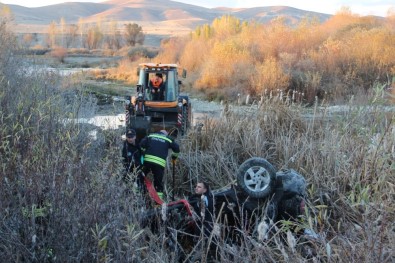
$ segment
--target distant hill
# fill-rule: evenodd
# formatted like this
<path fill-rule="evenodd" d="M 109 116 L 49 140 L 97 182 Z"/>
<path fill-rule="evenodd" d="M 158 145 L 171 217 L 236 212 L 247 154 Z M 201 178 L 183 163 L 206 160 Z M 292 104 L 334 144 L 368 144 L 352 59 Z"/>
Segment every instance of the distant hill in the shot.
<path fill-rule="evenodd" d="M 331 15 L 297 9 L 292 7 L 280 6 L 245 8 L 208 8 L 167 0 L 111 0 L 100 3 L 72 2 L 41 7 L 33 8 L 29 8 L 16 5 L 8 5 L 14 15 L 15 29 L 16 33 L 43 33 L 47 32 L 48 26 L 52 21 L 59 23 L 62 17 L 69 24 L 77 24 L 81 18 L 85 23 L 98 22 L 105 23 L 109 21 L 118 21 L 120 28 L 126 23 L 136 23 L 142 26 L 148 40 L 151 37 L 179 35 L 188 33 L 195 29 L 197 25 L 207 24 L 211 24 L 214 19 L 227 14 L 232 15 L 242 20 L 253 20 L 264 23 L 269 21 L 277 17 L 283 17 L 288 24 L 297 24 L 303 17 L 315 17 L 322 22 L 331 17 Z"/>
<path fill-rule="evenodd" d="M 315 16 L 321 21 L 328 19 L 331 15 L 307 11 L 289 7 L 282 6 L 243 8 L 208 8 L 167 0 L 111 0 L 100 3 L 72 2 L 41 7 L 33 8 L 29 8 L 16 5 L 9 5 L 17 24 L 34 25 L 47 25 L 53 21 L 59 22 L 62 16 L 67 23 L 77 23 L 80 17 L 87 21 L 106 21 L 110 20 L 121 21 L 126 21 L 146 23 L 154 22 L 167 24 L 171 21 L 181 27 L 193 29 L 199 24 L 210 23 L 216 18 L 225 14 L 230 14 L 244 20 L 253 20 L 265 22 L 279 16 L 285 17 L 286 21 L 292 24 L 297 23 L 302 18 L 308 16 L 310 17 Z"/>

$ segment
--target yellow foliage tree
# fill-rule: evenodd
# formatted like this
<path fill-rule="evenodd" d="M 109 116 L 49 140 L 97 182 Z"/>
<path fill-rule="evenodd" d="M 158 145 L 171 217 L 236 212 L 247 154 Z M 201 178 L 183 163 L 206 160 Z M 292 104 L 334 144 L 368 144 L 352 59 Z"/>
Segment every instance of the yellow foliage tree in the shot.
<path fill-rule="evenodd" d="M 355 33 L 350 42 L 350 53 L 353 58 L 356 71 L 363 77 L 363 81 L 371 85 L 377 80 L 389 81 L 386 77 L 385 72 L 389 72 L 392 67 L 395 66 L 395 35 L 390 33 L 389 31 L 383 28 L 381 29 L 376 28 L 369 30 L 362 30 Z"/>
<path fill-rule="evenodd" d="M 270 25 L 264 28 L 264 30 L 261 34 L 261 38 L 259 43 L 260 47 L 259 51 L 263 55 L 264 59 L 271 57 L 278 58 L 280 53 L 289 50 L 289 46 L 292 41 L 291 36 L 292 36 L 292 32 L 291 28 L 286 25 L 283 19 L 279 18 L 279 19 L 272 21 Z"/>
<path fill-rule="evenodd" d="M 57 23 L 54 21 L 52 21 L 49 26 L 48 28 L 47 35 L 47 45 L 52 48 L 54 48 L 56 45 L 56 39 L 58 31 L 57 27 Z"/>
<path fill-rule="evenodd" d="M 359 16 L 355 15 L 352 14 L 350 9 L 345 7 L 342 8 L 342 9 L 324 23 L 321 28 L 327 35 L 330 35 L 346 27 L 351 24 L 355 24 L 359 19 Z"/>
<path fill-rule="evenodd" d="M 204 87 L 215 88 L 226 87 L 230 87 L 239 76 L 235 76 L 236 73 L 238 73 L 239 66 L 235 65 L 246 64 L 251 63 L 251 58 L 248 51 L 243 48 L 235 39 L 230 39 L 223 42 L 216 42 L 210 52 L 209 55 L 210 60 L 206 61 L 203 66 L 201 75 L 202 77 L 196 82 L 197 86 L 201 88 Z"/>
<path fill-rule="evenodd" d="M 34 38 L 33 34 L 27 33 L 29 34 L 24 34 L 23 37 L 23 45 L 26 47 L 24 48 L 29 48 L 34 40 Z"/>
<path fill-rule="evenodd" d="M 390 30 L 395 31 L 395 7 L 390 8 L 387 12 L 386 21 L 387 26 Z"/>
<path fill-rule="evenodd" d="M 272 57 L 267 59 L 262 63 L 256 65 L 256 70 L 255 74 L 250 77 L 250 82 L 252 87 L 256 94 L 262 95 L 266 92 L 281 90 L 285 90 L 289 86 L 290 76 L 284 72 L 280 64 L 275 58 Z"/>
<path fill-rule="evenodd" d="M 103 34 L 100 29 L 100 27 L 96 24 L 94 24 L 88 29 L 87 34 L 87 40 L 86 38 L 87 45 L 89 49 L 94 49 L 99 48 L 99 46 L 103 38 Z"/>
<path fill-rule="evenodd" d="M 279 17 L 266 24 L 255 22 L 243 23 L 238 19 L 228 15 L 217 19 L 210 25 L 200 26 L 186 38 L 179 38 L 163 42 L 159 57 L 161 61 L 181 61 L 195 79 L 195 87 L 202 89 L 214 89 L 223 91 L 237 89 L 241 92 L 248 90 L 252 93 L 261 94 L 265 91 L 289 88 L 303 90 L 306 94 L 310 94 L 308 99 L 314 99 L 317 93 L 327 92 L 341 96 L 353 94 L 362 88 L 367 89 L 373 86 L 374 82 L 391 83 L 395 66 L 395 31 L 392 25 L 395 20 L 391 12 L 385 20 L 372 17 L 363 17 L 353 14 L 349 8 L 344 7 L 333 17 L 321 24 L 314 18 L 303 19 L 296 27 L 287 25 L 283 16 Z"/>
<path fill-rule="evenodd" d="M 158 55 L 155 59 L 155 62 L 160 63 L 179 63 L 181 57 L 184 51 L 186 43 L 189 41 L 187 37 L 177 37 L 173 38 L 167 39 L 161 42 L 161 50 Z"/>
<path fill-rule="evenodd" d="M 201 68 L 204 62 L 210 59 L 207 52 L 206 51 L 211 49 L 211 47 L 210 42 L 204 39 L 198 39 L 196 40 L 187 42 L 180 58 L 180 64 L 184 67 L 193 72 L 200 71 Z"/>
<path fill-rule="evenodd" d="M 237 34 L 241 31 L 242 27 L 242 25 L 241 21 L 237 18 L 233 16 L 229 15 L 225 15 L 221 17 L 213 20 L 212 27 L 216 38 L 220 39 L 224 39 Z"/>
<path fill-rule="evenodd" d="M 297 58 L 300 58 L 310 50 L 314 49 L 318 46 L 325 40 L 326 36 L 322 33 L 320 29 L 320 25 L 315 17 L 309 18 L 302 19 L 296 28 L 290 32 L 290 40 L 285 51 L 285 52 L 290 53 L 296 54 Z"/>
<path fill-rule="evenodd" d="M 192 38 L 195 39 L 208 39 L 212 37 L 213 35 L 213 30 L 211 26 L 207 24 L 203 24 L 205 25 L 199 26 L 197 27 L 193 33 L 192 31 Z"/>

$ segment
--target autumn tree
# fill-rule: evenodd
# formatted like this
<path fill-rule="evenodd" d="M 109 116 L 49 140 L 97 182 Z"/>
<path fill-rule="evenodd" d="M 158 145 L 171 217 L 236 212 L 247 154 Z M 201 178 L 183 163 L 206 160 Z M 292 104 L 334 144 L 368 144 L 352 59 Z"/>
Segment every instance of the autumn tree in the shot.
<path fill-rule="evenodd" d="M 13 14 L 10 7 L 7 5 L 0 5 L 0 19 L 3 24 L 4 25 L 8 24 L 14 19 Z M 7 23 L 3 23 L 6 21 L 7 21 Z"/>
<path fill-rule="evenodd" d="M 87 32 L 87 37 L 86 42 L 89 49 L 94 49 L 98 48 L 103 38 L 103 34 L 100 29 L 98 25 L 93 25 L 95 26 L 90 27 Z"/>
<path fill-rule="evenodd" d="M 56 45 L 56 39 L 58 30 L 57 27 L 57 23 L 54 21 L 52 21 L 49 26 L 48 28 L 47 35 L 47 43 L 48 47 L 54 48 Z"/>
<path fill-rule="evenodd" d="M 281 53 L 289 50 L 290 44 L 295 41 L 292 37 L 292 29 L 286 23 L 284 17 L 278 17 L 270 22 L 268 26 L 263 28 L 263 32 L 261 34 L 261 40 L 259 44 L 259 49 L 264 59 L 268 58 L 273 57 L 277 59 Z"/>
<path fill-rule="evenodd" d="M 285 52 L 294 54 L 299 58 L 309 50 L 313 49 L 319 45 L 325 38 L 320 32 L 319 28 L 319 24 L 316 18 L 303 18 L 299 23 L 295 29 L 289 31 L 290 33 L 287 39 L 291 38 L 293 40 L 285 46 L 279 53 Z"/>
<path fill-rule="evenodd" d="M 126 44 L 133 47 L 134 46 L 137 44 L 143 44 L 145 39 L 145 36 L 142 30 L 142 27 L 135 23 L 131 24 L 132 23 L 126 24 L 125 25 L 125 29 L 124 36 Z"/>
<path fill-rule="evenodd" d="M 392 31 L 395 31 L 395 7 L 391 7 L 393 8 L 389 8 L 387 12 L 386 20 L 388 28 L 392 29 Z"/>
<path fill-rule="evenodd" d="M 192 41 L 188 41 L 185 47 L 185 48 L 182 49 L 183 51 L 180 57 L 180 61 L 181 65 L 191 71 L 196 72 L 197 72 L 208 58 L 208 54 L 204 52 L 203 52 L 198 56 L 193 52 L 190 51 L 193 50 L 209 50 L 210 46 L 207 42 L 207 41 L 203 39 L 199 39 L 199 40 Z"/>
<path fill-rule="evenodd" d="M 109 33 L 107 34 L 106 35 L 105 41 L 108 48 L 117 50 L 121 48 L 122 42 L 122 37 L 120 32 L 118 28 L 118 24 L 117 21 L 111 21 L 109 27 Z"/>
<path fill-rule="evenodd" d="M 164 40 L 161 44 L 161 51 L 156 59 L 160 61 L 173 61 L 181 64 L 189 70 L 188 80 L 198 89 L 211 90 L 216 94 L 230 94 L 237 89 L 241 93 L 246 91 L 258 95 L 274 90 L 297 90 L 303 92 L 303 98 L 311 103 L 323 93 L 326 99 L 343 99 L 360 92 L 366 93 L 370 89 L 380 83 L 391 85 L 395 70 L 395 47 L 394 12 L 390 10 L 385 20 L 369 16 L 354 15 L 348 7 L 343 7 L 338 13 L 321 24 L 316 18 L 304 18 L 296 25 L 289 26 L 284 17 L 278 17 L 267 23 L 252 22 L 244 23 L 231 16 L 225 16 L 217 19 L 210 25 L 199 26 L 188 36 Z"/>
<path fill-rule="evenodd" d="M 249 53 L 239 41 L 237 38 L 231 38 L 225 41 L 217 41 L 211 49 L 208 57 L 211 58 L 202 65 L 202 76 L 197 83 L 197 86 L 202 87 L 218 88 L 225 87 L 231 87 L 237 85 L 241 81 L 243 81 L 246 75 L 244 71 L 249 69 L 252 59 Z"/>
<path fill-rule="evenodd" d="M 283 90 L 287 88 L 289 84 L 290 77 L 283 70 L 281 66 L 276 59 L 272 57 L 267 59 L 262 63 L 256 65 L 256 70 L 255 74 L 252 74 L 250 80 L 257 94 L 263 95 L 265 91 L 272 91 Z"/>
<path fill-rule="evenodd" d="M 213 20 L 212 26 L 214 33 L 215 34 L 217 38 L 223 39 L 241 32 L 242 26 L 242 25 L 241 21 L 237 18 L 233 16 L 229 15 L 225 15 L 221 17 Z"/>
<path fill-rule="evenodd" d="M 61 46 L 64 47 L 65 45 L 65 34 L 66 26 L 66 22 L 63 16 L 60 20 L 60 28 L 61 42 Z"/>
<path fill-rule="evenodd" d="M 29 48 L 34 40 L 34 38 L 33 34 L 29 33 L 25 34 L 23 36 L 23 44 L 25 48 Z"/>
<path fill-rule="evenodd" d="M 80 39 L 80 45 L 81 47 L 85 47 L 86 40 L 85 42 L 84 40 L 84 36 L 86 33 L 86 26 L 82 18 L 79 18 L 77 26 L 78 27 L 78 31 Z"/>
<path fill-rule="evenodd" d="M 213 35 L 213 29 L 210 25 L 206 24 L 205 24 L 201 26 L 197 26 L 193 33 L 192 32 L 192 37 L 194 38 L 198 38 L 208 39 L 212 37 Z"/>
<path fill-rule="evenodd" d="M 12 32 L 10 28 L 10 21 L 12 18 L 11 11 L 8 6 L 4 5 L 0 10 L 0 79 L 5 75 L 15 75 L 15 68 L 9 67 L 7 65 L 8 62 L 12 61 L 13 54 L 17 48 L 16 44 L 16 36 Z M 3 112 L 3 104 L 1 110 Z M 5 92 L 0 92 L 0 97 L 2 93 Z M 1 79 L 0 82 L 1 84 Z"/>
<path fill-rule="evenodd" d="M 78 26 L 74 24 L 69 24 L 71 25 L 66 25 L 65 29 L 64 38 L 64 44 L 66 48 L 72 47 L 75 42 L 77 38 L 78 32 Z"/>

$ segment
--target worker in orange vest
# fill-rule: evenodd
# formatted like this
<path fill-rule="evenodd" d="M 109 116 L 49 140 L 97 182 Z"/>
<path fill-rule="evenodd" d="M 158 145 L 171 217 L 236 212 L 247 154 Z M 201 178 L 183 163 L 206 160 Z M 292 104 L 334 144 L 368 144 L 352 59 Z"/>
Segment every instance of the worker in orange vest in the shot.
<path fill-rule="evenodd" d="M 164 100 L 164 86 L 163 77 L 161 73 L 156 73 L 154 77 L 154 78 L 151 79 L 149 83 L 149 87 L 151 88 L 152 100 L 155 101 L 160 101 Z"/>

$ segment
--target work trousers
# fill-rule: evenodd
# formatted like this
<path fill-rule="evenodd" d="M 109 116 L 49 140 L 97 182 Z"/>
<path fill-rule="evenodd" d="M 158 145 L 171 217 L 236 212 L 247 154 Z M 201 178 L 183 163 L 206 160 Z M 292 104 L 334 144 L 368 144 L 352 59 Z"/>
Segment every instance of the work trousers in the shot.
<path fill-rule="evenodd" d="M 162 194 L 164 189 L 163 185 L 163 181 L 164 171 L 165 168 L 157 164 L 149 162 L 144 162 L 143 169 L 145 176 L 147 176 L 150 171 L 152 172 L 154 179 L 154 187 L 157 192 L 162 192 Z"/>

